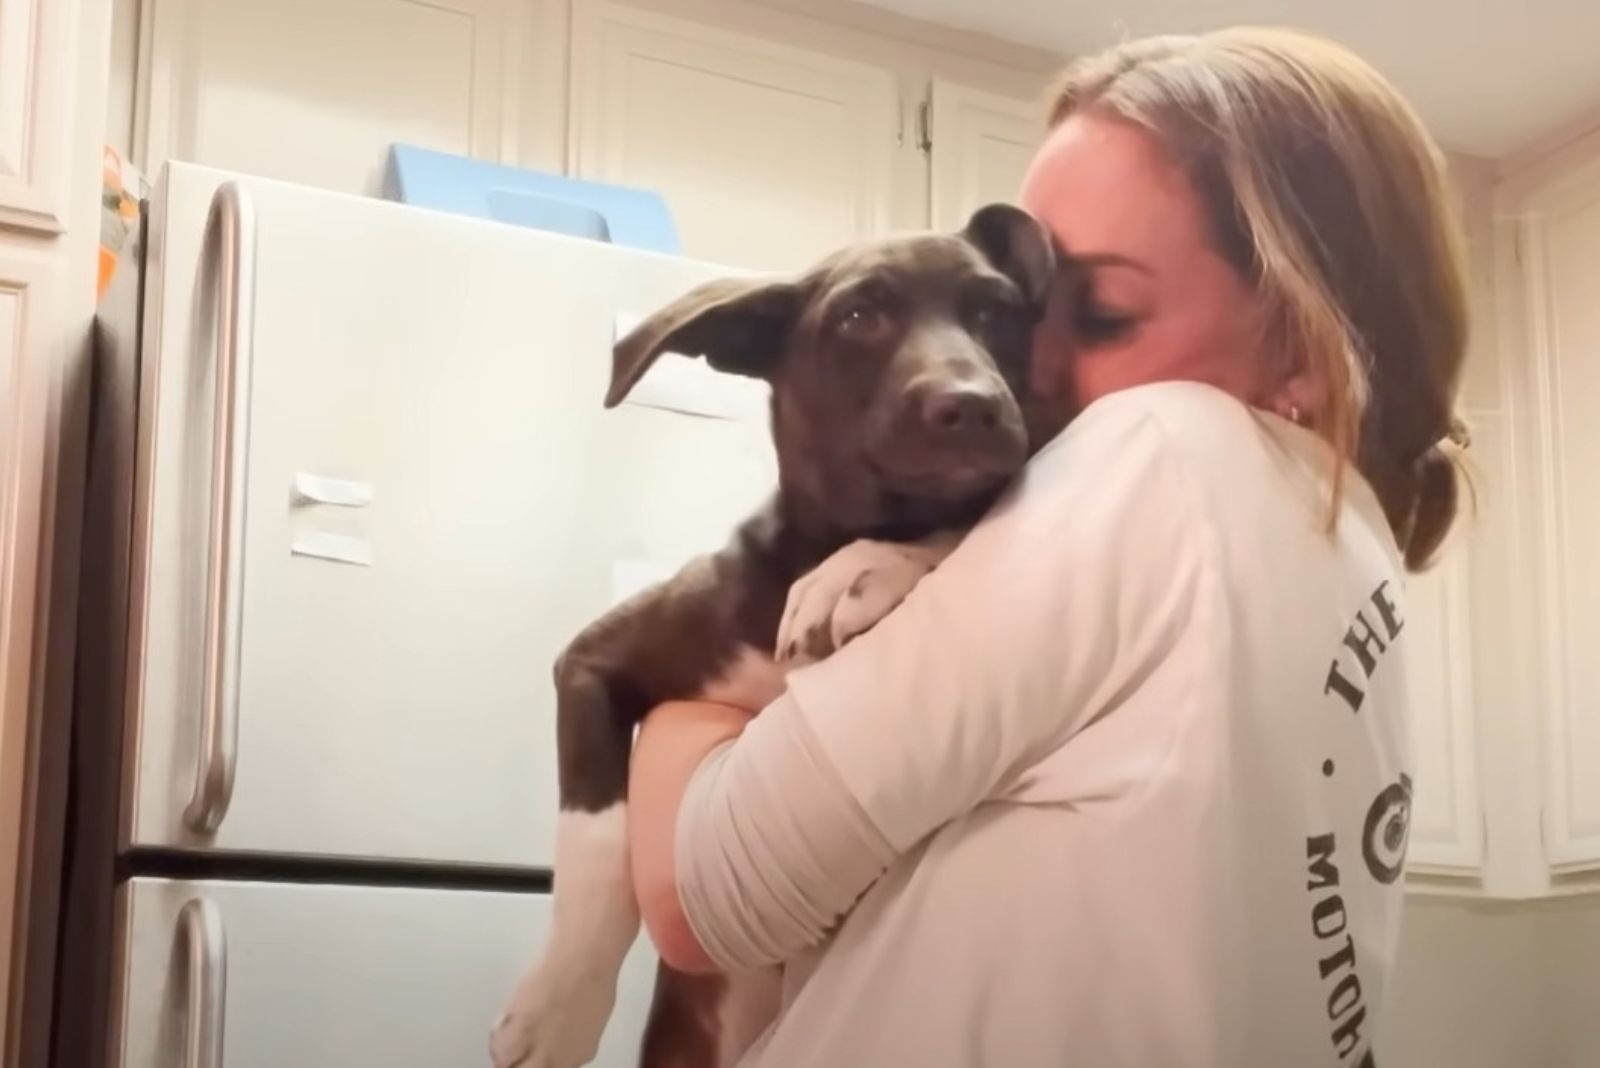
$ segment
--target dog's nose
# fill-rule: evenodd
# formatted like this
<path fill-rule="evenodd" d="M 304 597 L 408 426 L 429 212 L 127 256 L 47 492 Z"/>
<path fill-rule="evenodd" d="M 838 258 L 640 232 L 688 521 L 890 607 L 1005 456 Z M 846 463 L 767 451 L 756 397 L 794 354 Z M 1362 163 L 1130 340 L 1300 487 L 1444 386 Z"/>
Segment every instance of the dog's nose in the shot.
<path fill-rule="evenodd" d="M 927 387 L 919 392 L 914 401 L 925 429 L 941 436 L 963 436 L 991 433 L 999 427 L 1002 416 L 1002 400 L 995 392 L 972 386 Z"/>

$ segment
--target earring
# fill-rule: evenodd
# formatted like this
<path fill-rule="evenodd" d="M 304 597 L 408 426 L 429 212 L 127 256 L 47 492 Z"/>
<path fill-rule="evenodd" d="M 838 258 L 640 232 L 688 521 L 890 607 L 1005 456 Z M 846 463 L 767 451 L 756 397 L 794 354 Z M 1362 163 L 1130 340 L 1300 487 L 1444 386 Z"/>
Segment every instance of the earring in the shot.
<path fill-rule="evenodd" d="M 1289 421 L 1299 426 L 1305 425 L 1304 413 L 1298 404 L 1290 403 L 1287 414 Z"/>

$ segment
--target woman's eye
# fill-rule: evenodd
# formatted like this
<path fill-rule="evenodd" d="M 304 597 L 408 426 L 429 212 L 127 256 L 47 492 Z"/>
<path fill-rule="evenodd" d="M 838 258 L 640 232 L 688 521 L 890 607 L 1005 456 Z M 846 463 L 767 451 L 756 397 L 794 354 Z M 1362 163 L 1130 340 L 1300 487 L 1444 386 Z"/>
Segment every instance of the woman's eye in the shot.
<path fill-rule="evenodd" d="M 1131 332 L 1137 321 L 1134 316 L 1094 307 L 1086 307 L 1078 311 L 1075 324 L 1078 335 L 1088 344 L 1102 344 L 1118 340 Z"/>

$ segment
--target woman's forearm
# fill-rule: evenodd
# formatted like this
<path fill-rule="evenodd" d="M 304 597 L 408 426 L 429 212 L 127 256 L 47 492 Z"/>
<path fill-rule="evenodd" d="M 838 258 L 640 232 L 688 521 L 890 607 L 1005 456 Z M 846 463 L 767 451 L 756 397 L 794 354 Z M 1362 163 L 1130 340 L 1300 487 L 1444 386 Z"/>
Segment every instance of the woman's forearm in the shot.
<path fill-rule="evenodd" d="M 642 723 L 631 759 L 629 790 L 629 835 L 634 886 L 645 924 L 660 957 L 671 967 L 684 972 L 707 972 L 717 970 L 686 920 L 678 894 L 675 864 L 675 835 L 678 816 L 688 784 L 708 753 L 741 733 L 754 714 L 732 706 L 705 702 L 670 702 L 652 711 Z"/>

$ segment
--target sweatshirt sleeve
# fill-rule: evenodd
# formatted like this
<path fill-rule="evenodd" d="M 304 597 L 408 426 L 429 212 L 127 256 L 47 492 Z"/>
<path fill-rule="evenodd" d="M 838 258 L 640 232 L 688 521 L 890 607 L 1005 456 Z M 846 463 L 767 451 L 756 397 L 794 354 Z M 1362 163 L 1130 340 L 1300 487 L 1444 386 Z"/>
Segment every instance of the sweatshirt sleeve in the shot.
<path fill-rule="evenodd" d="M 779 963 L 818 943 L 895 858 L 948 821 L 1003 793 L 1009 783 L 1092 721 L 1115 712 L 1120 700 L 1173 655 L 1192 619 L 1210 554 L 1210 532 L 1177 450 L 1158 421 L 1133 403 L 1101 403 L 1034 459 L 1016 489 L 890 616 L 825 662 L 790 674 L 788 694 L 755 719 L 742 737 L 706 759 L 691 783 L 677 824 L 677 879 L 686 917 L 714 961 L 731 970 Z"/>

